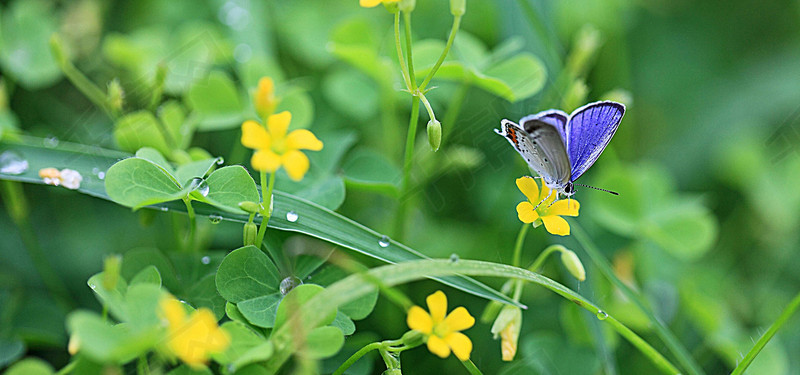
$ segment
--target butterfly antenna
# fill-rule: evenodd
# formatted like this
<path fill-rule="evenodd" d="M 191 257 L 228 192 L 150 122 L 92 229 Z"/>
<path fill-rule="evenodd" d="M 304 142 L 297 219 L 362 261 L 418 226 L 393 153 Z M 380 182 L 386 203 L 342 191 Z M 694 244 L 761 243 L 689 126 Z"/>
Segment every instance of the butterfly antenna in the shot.
<path fill-rule="evenodd" d="M 590 188 L 601 191 L 609 193 L 615 195 L 619 196 L 619 193 L 609 190 L 591 186 L 582 184 L 575 183 L 575 185 Z"/>

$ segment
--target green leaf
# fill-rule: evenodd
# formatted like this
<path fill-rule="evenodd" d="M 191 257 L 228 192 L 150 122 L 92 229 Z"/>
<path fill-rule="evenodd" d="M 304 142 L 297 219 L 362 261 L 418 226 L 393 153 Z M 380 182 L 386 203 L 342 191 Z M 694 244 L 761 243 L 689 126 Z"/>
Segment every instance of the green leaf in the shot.
<path fill-rule="evenodd" d="M 337 213 L 308 201 L 280 191 L 275 191 L 274 211 L 268 225 L 274 229 L 305 234 L 385 262 L 395 263 L 426 258 L 422 253 L 392 240 L 386 248 L 378 244 L 383 235 Z M 91 176 L 93 168 L 109 166 L 126 154 L 90 146 L 76 145 L 63 142 L 52 148 L 44 147 L 42 138 L 21 136 L 14 140 L 5 139 L 0 143 L 7 149 L 14 150 L 26 156 L 30 166 L 28 171 L 18 175 L 0 174 L 1 179 L 38 184 L 44 183 L 37 173 L 39 169 L 51 166 L 61 160 L 72 160 L 70 167 L 85 176 Z M 467 277 L 457 276 L 435 279 L 440 282 L 486 299 L 522 306 L 508 297 L 485 285 Z M 101 183 L 90 180 L 83 182 L 78 191 L 99 198 L 111 200 Z M 223 219 L 242 223 L 247 222 L 247 215 L 241 214 L 221 213 Z M 195 212 L 201 216 L 220 214 L 218 208 L 198 206 Z M 163 205 L 169 209 L 178 212 L 187 210 L 181 202 L 171 202 Z M 298 221 L 286 221 L 286 215 L 290 210 L 298 214 Z M 159 267 L 165 285 L 170 287 L 168 274 Z"/>
<path fill-rule="evenodd" d="M 161 277 L 159 272 L 157 268 L 153 265 L 149 265 L 134 276 L 131 280 L 130 285 L 134 285 L 143 283 L 147 283 L 159 286 L 161 286 Z"/>
<path fill-rule="evenodd" d="M 360 121 L 366 121 L 377 115 L 379 106 L 379 95 L 378 88 L 373 81 L 363 74 L 351 68 L 339 69 L 323 76 L 322 89 L 325 98 L 331 105 L 342 113 Z"/>
<path fill-rule="evenodd" d="M 331 324 L 331 326 L 335 327 L 341 330 L 345 336 L 351 335 L 355 332 L 356 328 L 353 320 L 341 311 L 338 311 L 334 320 Z"/>
<path fill-rule="evenodd" d="M 396 167 L 383 155 L 367 149 L 361 148 L 351 152 L 342 167 L 348 185 L 353 185 L 365 189 L 378 191 L 393 195 L 398 194 L 401 177 L 401 171 Z"/>
<path fill-rule="evenodd" d="M 546 79 L 546 72 L 543 63 L 533 55 L 529 53 L 522 53 L 510 58 L 490 67 L 483 72 L 486 76 L 496 78 L 506 84 L 511 90 L 511 96 L 505 96 L 509 101 L 514 102 L 528 98 L 539 92 L 544 86 Z"/>
<path fill-rule="evenodd" d="M 130 286 L 125 296 L 125 308 L 127 319 L 122 320 L 130 325 L 129 329 L 133 332 L 146 332 L 158 329 L 161 325 L 162 321 L 158 314 L 160 301 L 164 297 L 165 293 L 158 285 L 147 283 L 141 283 Z"/>
<path fill-rule="evenodd" d="M 174 177 L 175 171 L 173 167 L 165 158 L 159 151 L 151 147 L 142 147 L 136 151 L 135 156 L 139 158 L 144 159 L 153 163 L 162 168 L 166 172 L 170 175 Z"/>
<path fill-rule="evenodd" d="M 256 326 L 264 328 L 272 328 L 275 323 L 278 307 L 283 297 L 280 292 L 278 292 L 254 298 L 238 302 L 236 305 L 240 313 L 246 318 L 248 322 Z"/>
<path fill-rule="evenodd" d="M 158 269 L 159 275 L 165 288 L 175 291 L 179 289 L 179 282 L 175 274 L 175 270 L 172 262 L 157 249 L 151 248 L 135 248 L 124 252 L 121 270 L 121 274 L 123 278 L 132 280 L 135 276 L 143 270 L 152 265 Z"/>
<path fill-rule="evenodd" d="M 211 375 L 214 373 L 210 369 L 206 368 L 193 368 L 187 365 L 183 364 L 167 373 L 169 375 Z"/>
<path fill-rule="evenodd" d="M 186 99 L 188 104 L 195 112 L 199 116 L 198 129 L 206 131 L 211 130 L 231 129 L 240 125 L 243 119 L 242 114 L 244 108 L 235 84 L 225 73 L 216 71 L 210 73 L 206 79 L 195 82 L 191 89 L 187 93 Z"/>
<path fill-rule="evenodd" d="M 13 2 L 2 13 L 2 19 L 0 31 L 0 45 L 3 51 L 0 55 L 0 63 L 5 73 L 12 77 L 28 90 L 36 90 L 52 85 L 61 77 L 62 73 L 51 53 L 49 41 L 53 33 L 58 31 L 57 21 L 54 15 L 54 4 L 40 0 L 18 0 Z"/>
<path fill-rule="evenodd" d="M 335 327 L 327 326 L 325 327 L 318 327 L 311 331 L 306 337 L 303 354 L 314 359 L 321 359 L 335 355 L 342 347 L 344 343 L 344 336 L 339 328 Z"/>
<path fill-rule="evenodd" d="M 353 320 L 360 320 L 366 318 L 373 310 L 377 301 L 379 293 L 377 289 L 348 303 L 339 307 L 339 310 Z M 325 286 L 330 285 L 348 276 L 348 273 L 335 266 L 326 266 L 314 275 L 313 279 L 315 283 Z"/>
<path fill-rule="evenodd" d="M 173 140 L 176 147 L 182 149 L 186 148 L 191 140 L 191 133 L 192 131 L 191 122 L 186 121 L 186 115 L 183 107 L 178 101 L 170 100 L 165 103 L 158 108 L 157 115 L 159 120 L 166 128 Z"/>
<path fill-rule="evenodd" d="M 55 373 L 51 365 L 48 363 L 38 358 L 27 358 L 11 366 L 5 373 L 7 375 L 49 375 Z"/>
<path fill-rule="evenodd" d="M 178 167 L 174 175 L 176 179 L 181 185 L 182 187 L 186 187 L 192 179 L 196 177 L 203 178 L 214 169 L 220 159 L 212 158 L 213 159 L 208 159 L 197 161 L 187 163 Z"/>
<path fill-rule="evenodd" d="M 330 209 L 335 209 L 341 206 L 345 199 L 345 184 L 341 177 L 337 176 L 332 176 L 327 179 L 311 184 L 307 188 L 293 192 L 297 196 L 303 198 Z"/>
<path fill-rule="evenodd" d="M 685 204 L 675 204 L 671 208 L 657 212 L 652 218 L 654 225 L 645 230 L 646 235 L 665 250 L 686 261 L 692 261 L 701 257 L 709 251 L 717 237 L 718 231 L 717 223 L 709 210 L 692 202 Z"/>
<path fill-rule="evenodd" d="M 329 46 L 330 51 L 336 56 L 369 76 L 377 82 L 383 85 L 391 84 L 391 79 L 395 74 L 391 61 L 387 58 L 383 56 L 379 56 L 377 51 L 374 47 L 362 45 L 347 45 L 339 43 L 331 42 Z"/>
<path fill-rule="evenodd" d="M 113 132 L 115 140 L 120 149 L 131 152 L 138 150 L 143 147 L 150 147 L 156 149 L 163 155 L 169 155 L 172 151 L 174 145 L 169 142 L 165 136 L 163 127 L 150 111 L 143 110 L 124 115 L 116 121 Z"/>
<path fill-rule="evenodd" d="M 121 321 L 127 320 L 128 317 L 124 297 L 128 287 L 126 281 L 122 278 L 119 279 L 116 286 L 113 290 L 107 290 L 103 285 L 103 272 L 91 276 L 88 280 L 87 284 L 95 294 L 98 299 L 103 305 L 107 306 L 109 310 L 115 317 Z"/>
<path fill-rule="evenodd" d="M 310 127 L 314 118 L 314 108 L 312 98 L 306 93 L 299 90 L 293 90 L 285 96 L 281 97 L 275 113 L 279 113 L 283 111 L 288 111 L 293 115 L 290 123 L 289 130 L 290 131 L 297 129 L 305 129 Z"/>
<path fill-rule="evenodd" d="M 223 353 L 213 354 L 213 359 L 221 364 L 226 365 L 235 362 L 234 367 L 241 367 L 248 363 L 240 363 L 238 361 L 247 362 L 247 357 L 242 361 L 243 356 L 248 355 L 251 359 L 253 354 L 248 354 L 251 349 L 258 348 L 265 344 L 270 344 L 269 348 L 263 347 L 265 354 L 271 354 L 272 350 L 270 343 L 242 323 L 236 322 L 227 322 L 221 325 L 221 329 L 227 332 L 231 338 L 231 344 Z M 266 355 L 263 360 L 267 359 L 270 355 Z"/>
<path fill-rule="evenodd" d="M 232 369 L 240 369 L 248 365 L 265 361 L 269 359 L 274 351 L 272 343 L 267 340 L 259 345 L 252 348 L 236 359 L 232 364 Z"/>
<path fill-rule="evenodd" d="M 216 285 L 220 295 L 228 301 L 235 303 L 271 294 L 278 291 L 278 287 L 281 280 L 279 272 L 273 262 L 260 250 L 254 246 L 246 246 L 233 251 L 224 258 L 216 274 Z"/>
<path fill-rule="evenodd" d="M 109 197 L 118 204 L 136 209 L 149 205 L 180 199 L 184 197 L 188 192 L 181 189 L 176 181 L 160 167 L 149 161 L 135 157 L 123 160 L 110 167 L 106 173 L 105 180 L 105 186 Z"/>
<path fill-rule="evenodd" d="M 209 192 L 203 201 L 223 210 L 234 213 L 240 213 L 244 212 L 238 206 L 239 202 L 246 201 L 251 201 L 255 202 L 259 201 L 259 194 L 254 181 L 247 171 L 241 166 L 235 165 L 221 168 L 211 173 L 206 180 L 209 187 Z"/>
<path fill-rule="evenodd" d="M 15 361 L 19 358 L 24 355 L 26 347 L 23 341 L 16 339 L 12 339 L 0 337 L 0 369 Z"/>
<path fill-rule="evenodd" d="M 156 331 L 146 332 L 139 334 L 133 334 L 126 324 L 110 325 L 103 320 L 100 316 L 94 313 L 85 311 L 77 311 L 70 314 L 67 320 L 67 326 L 72 334 L 77 336 L 80 341 L 80 352 L 99 362 L 109 362 L 121 364 L 126 363 L 146 352 L 157 343 L 158 336 Z"/>
<path fill-rule="evenodd" d="M 192 304 L 195 308 L 205 307 L 211 310 L 219 321 L 225 314 L 225 299 L 221 297 L 217 291 L 215 283 L 215 274 L 208 274 L 198 281 L 194 282 L 186 293 L 186 300 Z"/>
<path fill-rule="evenodd" d="M 274 326 L 276 330 L 285 323 L 290 316 L 295 315 L 302 306 L 313 297 L 325 290 L 323 287 L 313 284 L 302 284 L 291 290 L 283 299 L 278 307 Z M 331 323 L 335 320 L 337 312 L 335 307 L 331 308 L 330 306 L 324 307 L 321 306 L 318 312 L 322 318 L 317 325 L 311 327 L 318 327 L 327 325 Z"/>

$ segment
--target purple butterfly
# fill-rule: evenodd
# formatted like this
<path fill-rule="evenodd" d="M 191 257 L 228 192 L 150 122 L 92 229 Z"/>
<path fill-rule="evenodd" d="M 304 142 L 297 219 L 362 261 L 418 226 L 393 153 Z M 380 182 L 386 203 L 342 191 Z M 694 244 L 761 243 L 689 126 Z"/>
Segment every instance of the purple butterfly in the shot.
<path fill-rule="evenodd" d="M 625 112 L 624 104 L 611 101 L 602 101 L 588 104 L 575 110 L 570 116 L 559 110 L 549 110 L 524 117 L 520 120 L 520 126 L 506 119 L 501 120 L 501 129 L 494 132 L 505 137 L 526 161 L 531 169 L 537 173 L 548 187 L 558 195 L 572 196 L 575 192 L 574 185 L 589 186 L 573 183 L 593 165 L 610 141 L 617 129 Z M 612 193 L 618 194 L 607 190 L 598 189 Z"/>

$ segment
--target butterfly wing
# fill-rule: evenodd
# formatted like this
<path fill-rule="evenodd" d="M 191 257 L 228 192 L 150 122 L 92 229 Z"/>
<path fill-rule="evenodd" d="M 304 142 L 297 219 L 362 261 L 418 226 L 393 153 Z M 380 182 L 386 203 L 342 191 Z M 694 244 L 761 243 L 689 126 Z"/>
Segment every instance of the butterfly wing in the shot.
<path fill-rule="evenodd" d="M 527 116 L 520 120 L 520 124 L 527 134 L 531 144 L 542 157 L 539 161 L 541 168 L 545 170 L 545 174 L 539 173 L 551 187 L 556 188 L 564 187 L 570 181 L 571 173 L 571 168 L 564 137 L 567 120 L 566 114 L 560 111 L 552 110 L 533 115 Z"/>
<path fill-rule="evenodd" d="M 616 131 L 625 112 L 625 106 L 620 103 L 609 101 L 602 101 L 588 104 L 574 111 L 570 116 L 565 128 L 566 140 L 566 145 L 571 165 L 571 180 L 575 181 L 587 170 L 593 165 L 610 141 Z"/>
<path fill-rule="evenodd" d="M 551 171 L 545 168 L 546 163 L 543 160 L 545 157 L 542 151 L 537 147 L 533 143 L 524 130 L 514 123 L 504 118 L 501 122 L 501 130 L 494 130 L 498 134 L 505 137 L 514 148 L 523 158 L 528 164 L 531 169 L 541 176 L 550 175 Z"/>

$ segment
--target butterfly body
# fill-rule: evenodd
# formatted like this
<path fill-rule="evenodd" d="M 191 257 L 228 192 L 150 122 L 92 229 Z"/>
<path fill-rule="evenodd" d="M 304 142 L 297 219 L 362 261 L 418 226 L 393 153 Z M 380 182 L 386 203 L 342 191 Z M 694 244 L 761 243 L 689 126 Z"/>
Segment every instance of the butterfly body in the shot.
<path fill-rule="evenodd" d="M 602 101 L 588 104 L 577 109 L 569 115 L 559 110 L 549 110 L 523 117 L 518 124 L 506 119 L 501 120 L 501 129 L 494 132 L 505 137 L 529 165 L 530 169 L 540 176 L 547 187 L 561 195 L 569 197 L 574 194 L 574 182 L 595 162 L 612 138 L 625 112 L 625 105 L 610 101 Z"/>

